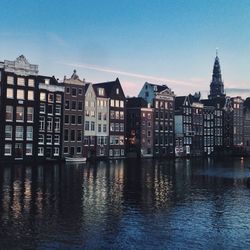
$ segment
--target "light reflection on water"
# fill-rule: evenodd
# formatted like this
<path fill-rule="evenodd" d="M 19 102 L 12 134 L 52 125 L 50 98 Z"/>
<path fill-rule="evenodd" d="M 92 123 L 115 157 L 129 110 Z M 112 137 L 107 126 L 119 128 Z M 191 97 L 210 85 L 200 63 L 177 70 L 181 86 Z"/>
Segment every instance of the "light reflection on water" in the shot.
<path fill-rule="evenodd" d="M 0 249 L 9 249 L 84 248 L 91 249 L 190 249 L 203 249 L 250 248 L 250 210 L 249 169 L 250 159 L 224 159 L 219 161 L 195 159 L 186 160 L 178 159 L 174 161 L 132 160 L 90 163 L 77 166 L 53 164 L 33 166 L 1 166 L 0 171 Z"/>

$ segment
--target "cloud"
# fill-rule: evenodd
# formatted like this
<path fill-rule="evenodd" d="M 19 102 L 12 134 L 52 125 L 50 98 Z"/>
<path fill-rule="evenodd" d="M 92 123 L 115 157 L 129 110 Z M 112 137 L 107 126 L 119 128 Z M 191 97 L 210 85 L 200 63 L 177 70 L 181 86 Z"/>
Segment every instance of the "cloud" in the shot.
<path fill-rule="evenodd" d="M 188 82 L 174 79 L 170 79 L 168 78 L 155 76 L 137 73 L 133 72 L 129 72 L 116 69 L 109 68 L 97 65 L 95 65 L 84 63 L 79 64 L 75 63 L 59 63 L 69 66 L 80 68 L 88 69 L 97 71 L 102 72 L 109 73 L 126 76 L 130 77 L 135 78 L 143 79 L 147 81 L 155 81 L 161 83 L 172 83 L 176 85 L 194 86 L 198 84 L 190 81 Z"/>

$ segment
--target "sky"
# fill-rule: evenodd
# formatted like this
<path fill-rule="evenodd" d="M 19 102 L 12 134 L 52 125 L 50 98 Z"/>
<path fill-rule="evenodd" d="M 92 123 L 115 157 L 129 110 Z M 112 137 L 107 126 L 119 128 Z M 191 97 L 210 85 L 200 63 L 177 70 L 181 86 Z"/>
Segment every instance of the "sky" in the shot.
<path fill-rule="evenodd" d="M 30 63 L 39 65 L 39 73 L 43 75 L 54 75 L 61 80 L 65 75 L 69 78 L 75 68 L 79 77 L 93 83 L 113 80 L 119 77 L 126 96 L 137 96 L 145 81 L 157 84 L 166 84 L 178 95 L 184 95 L 197 91 L 201 91 L 204 98 L 208 94 L 214 60 L 217 47 L 220 60 L 223 78 L 226 91 L 231 96 L 235 95 L 250 96 L 250 4 L 249 0 L 134 0 L 113 1 L 77 0 L 66 1 L 62 0 L 29 0 L 1 0 L 0 31 L 0 60 L 14 60 L 23 53 Z"/>

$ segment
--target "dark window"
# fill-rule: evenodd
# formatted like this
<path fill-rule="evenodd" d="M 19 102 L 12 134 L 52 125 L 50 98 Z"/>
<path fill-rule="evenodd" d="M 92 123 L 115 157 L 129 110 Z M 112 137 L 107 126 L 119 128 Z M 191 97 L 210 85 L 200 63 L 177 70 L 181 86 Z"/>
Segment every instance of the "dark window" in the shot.
<path fill-rule="evenodd" d="M 68 129 L 65 129 L 64 132 L 64 141 L 68 141 L 69 136 L 69 132 Z"/>
<path fill-rule="evenodd" d="M 72 95 L 72 96 L 76 96 L 76 92 L 77 94 L 76 89 L 77 88 L 73 88 L 71 89 L 72 93 L 71 91 Z"/>
<path fill-rule="evenodd" d="M 80 87 L 78 90 L 78 95 L 82 95 L 82 89 Z"/>
<path fill-rule="evenodd" d="M 76 110 L 76 101 L 72 101 L 71 105 L 71 109 L 74 110 Z"/>
<path fill-rule="evenodd" d="M 78 124 L 82 124 L 82 116 L 78 116 L 77 121 Z"/>
<path fill-rule="evenodd" d="M 69 109 L 69 100 L 65 100 L 65 109 Z"/>
<path fill-rule="evenodd" d="M 75 115 L 71 115 L 71 124 L 75 124 L 76 123 L 76 119 Z"/>
<path fill-rule="evenodd" d="M 83 110 L 83 102 L 79 101 L 78 104 L 78 110 L 81 111 Z"/>
<path fill-rule="evenodd" d="M 70 94 L 70 87 L 67 87 L 66 89 L 66 93 L 69 94 Z"/>
<path fill-rule="evenodd" d="M 69 122 L 69 115 L 65 115 L 65 123 L 68 124 Z"/>
<path fill-rule="evenodd" d="M 71 130 L 70 140 L 73 141 L 75 141 L 75 130 Z"/>

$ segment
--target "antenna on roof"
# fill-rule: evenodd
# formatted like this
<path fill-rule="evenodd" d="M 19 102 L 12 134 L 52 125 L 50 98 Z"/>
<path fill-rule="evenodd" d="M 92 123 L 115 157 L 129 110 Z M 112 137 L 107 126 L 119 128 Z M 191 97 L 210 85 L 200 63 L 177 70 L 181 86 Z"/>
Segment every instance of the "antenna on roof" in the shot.
<path fill-rule="evenodd" d="M 218 46 L 216 49 L 216 57 L 218 57 Z"/>

